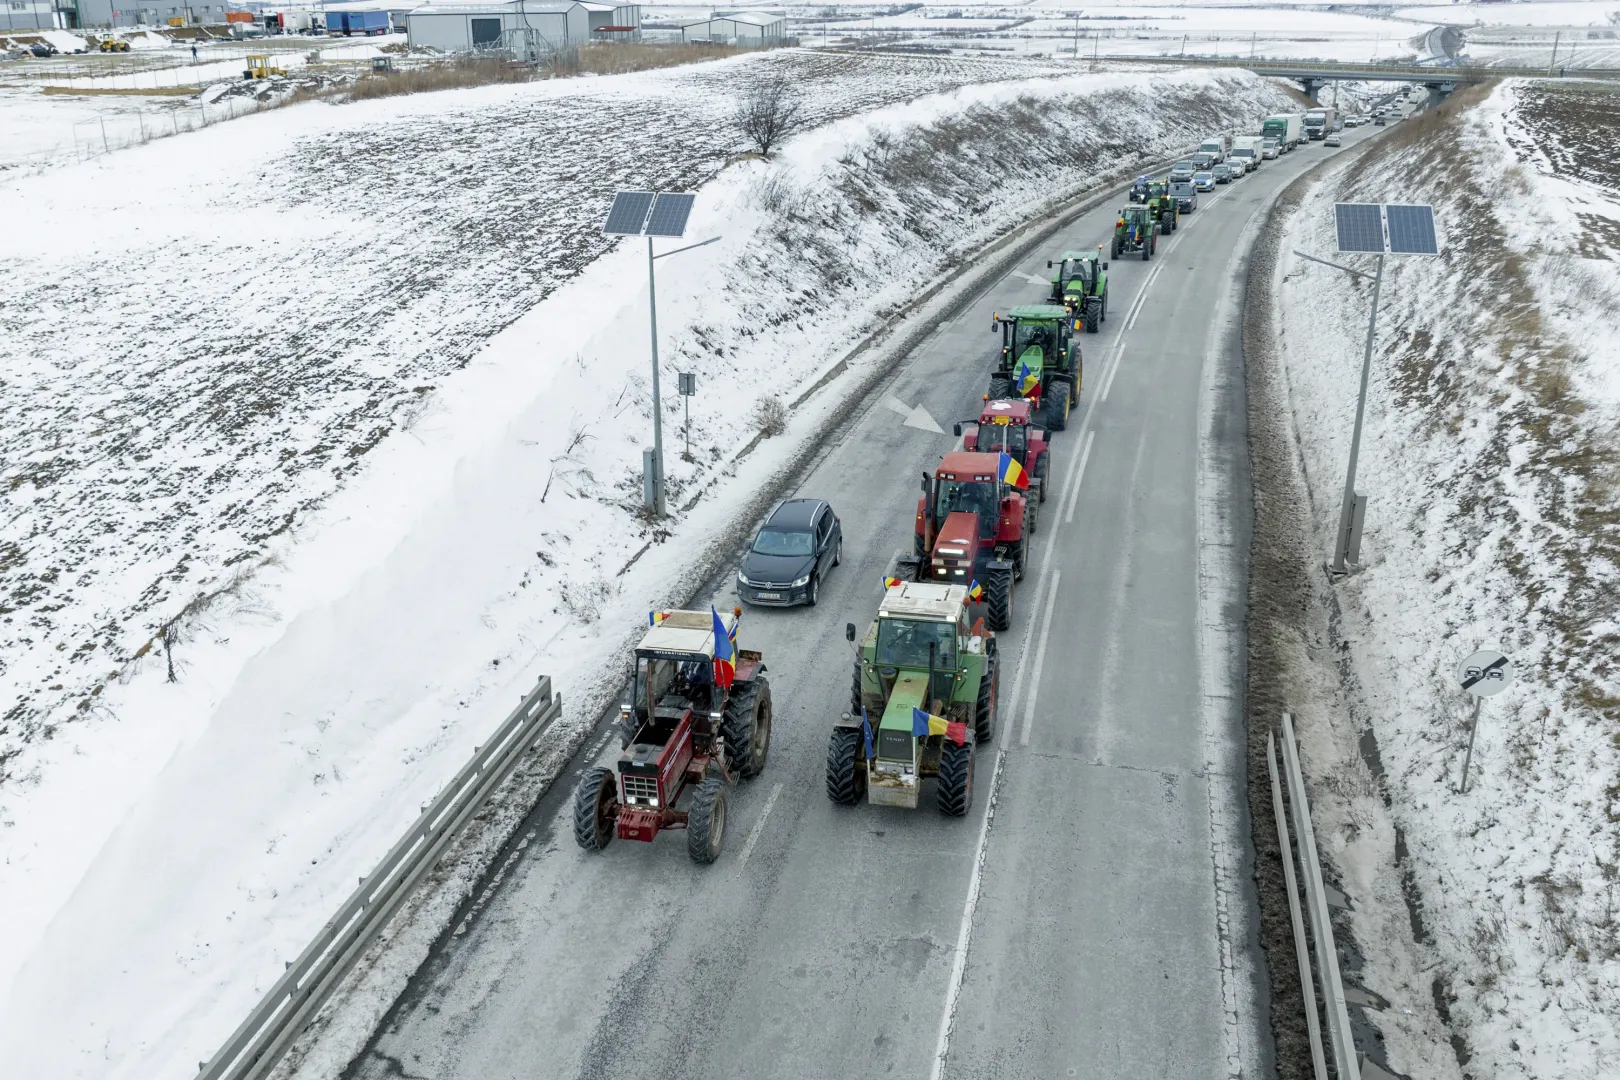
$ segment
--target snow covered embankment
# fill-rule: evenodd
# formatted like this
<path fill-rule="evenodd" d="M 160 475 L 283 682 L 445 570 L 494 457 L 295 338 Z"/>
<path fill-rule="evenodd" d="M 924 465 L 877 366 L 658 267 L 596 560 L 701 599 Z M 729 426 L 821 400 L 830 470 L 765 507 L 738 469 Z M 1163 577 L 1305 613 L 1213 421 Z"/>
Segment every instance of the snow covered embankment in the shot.
<path fill-rule="evenodd" d="M 640 448 L 650 427 L 643 252 L 637 243 L 617 248 L 499 335 L 441 388 L 414 421 L 368 450 L 365 469 L 275 551 L 277 558 L 196 621 L 202 629 L 177 650 L 180 681 L 170 684 L 159 653 L 100 695 L 106 718 L 62 728 L 50 770 L 9 803 L 8 936 L 0 1050 L 24 1075 L 137 1077 L 181 1074 L 211 1051 L 436 788 L 540 670 L 554 675 L 569 707 L 560 740 L 586 729 L 618 676 L 617 654 L 649 606 L 686 593 L 759 496 L 885 356 L 875 349 L 790 416 L 788 430 L 737 461 L 757 400 L 791 401 L 929 280 L 1058 197 L 1282 105 L 1283 94 L 1248 75 L 1186 74 L 1075 77 L 964 90 L 841 121 L 796 139 L 777 161 L 739 164 L 701 192 L 690 234 L 725 239 L 660 265 L 665 386 L 679 369 L 697 372 L 690 462 L 678 457 L 680 401 L 665 397 L 673 521 L 654 530 L 638 517 Z"/>
<path fill-rule="evenodd" d="M 1450 1076 L 1590 1080 L 1620 1075 L 1620 932 L 1614 901 L 1620 866 L 1620 516 L 1620 338 L 1620 194 L 1611 178 L 1620 113 L 1613 96 L 1508 83 L 1460 114 L 1416 120 L 1377 149 L 1333 170 L 1306 195 L 1280 248 L 1333 252 L 1333 201 L 1433 202 L 1440 223 L 1443 257 L 1388 259 L 1358 485 L 1371 492 L 1363 571 L 1339 586 L 1336 637 L 1348 648 L 1319 665 L 1334 686 L 1311 706 L 1297 701 L 1324 841 L 1359 909 L 1348 916 L 1365 961 L 1360 980 L 1395 1003 L 1374 1021 L 1385 1032 L 1392 1066 L 1413 1076 Z M 1280 345 L 1311 496 L 1315 552 L 1327 552 L 1336 527 L 1370 293 L 1327 267 L 1285 257 L 1279 264 Z M 1516 661 L 1519 684 L 1484 705 L 1468 794 L 1458 794 L 1470 707 L 1453 674 L 1464 655 L 1499 642 Z M 1356 739 L 1370 727 L 1385 775 L 1375 777 Z M 1450 1031 L 1425 1026 L 1417 1015 L 1437 1016 Z"/>

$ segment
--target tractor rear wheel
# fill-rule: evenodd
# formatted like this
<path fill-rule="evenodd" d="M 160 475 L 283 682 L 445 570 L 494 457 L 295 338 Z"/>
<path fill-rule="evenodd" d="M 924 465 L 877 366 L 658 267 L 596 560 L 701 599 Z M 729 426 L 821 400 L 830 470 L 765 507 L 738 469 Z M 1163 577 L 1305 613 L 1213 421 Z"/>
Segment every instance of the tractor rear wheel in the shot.
<path fill-rule="evenodd" d="M 694 794 L 688 815 L 687 836 L 689 857 L 698 864 L 711 864 L 717 859 L 723 847 L 727 813 L 727 789 L 723 781 L 717 777 L 711 777 L 700 783 Z"/>
<path fill-rule="evenodd" d="M 973 754 L 974 747 L 971 743 L 957 744 L 946 739 L 942 747 L 937 778 L 936 796 L 938 809 L 944 815 L 961 817 L 967 814 L 972 804 Z"/>
<path fill-rule="evenodd" d="M 588 771 L 577 786 L 574 798 L 573 826 L 576 842 L 585 850 L 600 851 L 606 848 L 614 836 L 618 805 L 615 779 L 612 770 L 604 767 L 597 767 Z"/>
<path fill-rule="evenodd" d="M 1033 470 L 1033 476 L 1039 483 L 1039 501 L 1043 503 L 1048 499 L 1048 481 L 1049 453 L 1042 453 L 1036 460 Z"/>
<path fill-rule="evenodd" d="M 999 663 L 994 638 L 986 640 L 985 649 L 986 661 L 984 674 L 979 685 L 975 709 L 975 743 L 988 743 L 993 739 L 996 727 L 995 706 L 998 685 Z"/>
<path fill-rule="evenodd" d="M 1010 551 L 1010 560 L 1012 564 L 1012 574 L 1014 582 L 1023 580 L 1025 573 L 1025 564 L 1029 538 L 1027 532 Z"/>
<path fill-rule="evenodd" d="M 853 668 L 851 692 L 851 709 L 852 715 L 860 713 L 862 703 L 862 674 L 861 661 L 858 659 L 854 661 Z"/>
<path fill-rule="evenodd" d="M 1003 631 L 1010 629 L 1012 614 L 1013 573 L 1011 569 L 988 571 L 983 589 L 989 625 L 992 630 Z"/>
<path fill-rule="evenodd" d="M 1054 378 L 1049 385 L 1043 397 L 1046 403 L 1046 427 L 1052 431 L 1064 431 L 1066 427 L 1072 395 L 1072 383 L 1066 379 Z"/>
<path fill-rule="evenodd" d="M 1119 239 L 1116 236 L 1112 243 L 1112 259 L 1118 259 L 1121 253 L 1121 247 Z"/>
<path fill-rule="evenodd" d="M 1027 536 L 1033 536 L 1038 531 L 1039 509 L 1039 500 L 1026 499 L 1024 522 L 1024 531 Z"/>
<path fill-rule="evenodd" d="M 1005 400 L 1013 397 L 1011 380 L 1005 376 L 1000 374 L 991 376 L 988 391 L 989 400 Z"/>
<path fill-rule="evenodd" d="M 727 702 L 722 718 L 722 733 L 724 738 L 728 769 L 745 779 L 752 779 L 763 770 L 768 755 L 771 732 L 771 695 L 768 681 L 761 675 L 740 689 L 734 688 Z"/>
<path fill-rule="evenodd" d="M 864 759 L 864 737 L 860 729 L 834 728 L 830 738 L 827 757 L 826 784 L 828 798 L 837 805 L 850 806 L 858 804 L 865 795 L 867 775 Z"/>

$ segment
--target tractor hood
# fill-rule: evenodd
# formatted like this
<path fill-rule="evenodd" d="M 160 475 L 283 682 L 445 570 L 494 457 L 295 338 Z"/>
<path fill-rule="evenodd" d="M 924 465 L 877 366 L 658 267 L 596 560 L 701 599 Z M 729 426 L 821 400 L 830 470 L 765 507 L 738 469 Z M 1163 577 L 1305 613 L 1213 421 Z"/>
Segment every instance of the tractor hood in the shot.
<path fill-rule="evenodd" d="M 1013 369 L 1015 379 L 1022 378 L 1023 368 L 1027 366 L 1029 374 L 1039 377 L 1041 375 L 1044 363 L 1044 350 L 1039 346 L 1032 345 L 1026 348 L 1018 358 Z"/>
<path fill-rule="evenodd" d="M 913 708 L 923 708 L 927 681 L 927 671 L 902 670 L 896 679 L 879 725 L 881 729 L 893 730 L 902 729 L 909 732 L 912 728 Z"/>
<path fill-rule="evenodd" d="M 975 561 L 981 533 L 979 515 L 975 512 L 958 510 L 950 512 L 941 526 L 932 554 L 935 559 L 968 566 Z M 953 584 L 969 584 L 966 580 L 946 582 Z"/>

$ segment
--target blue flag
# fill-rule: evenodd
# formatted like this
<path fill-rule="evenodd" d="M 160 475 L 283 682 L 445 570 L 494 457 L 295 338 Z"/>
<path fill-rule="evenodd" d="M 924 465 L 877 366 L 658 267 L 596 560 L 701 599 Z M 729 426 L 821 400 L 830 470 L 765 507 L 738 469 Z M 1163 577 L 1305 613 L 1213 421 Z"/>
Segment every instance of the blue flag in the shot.
<path fill-rule="evenodd" d="M 875 759 L 875 752 L 872 733 L 866 709 L 862 705 L 861 716 L 861 728 L 864 739 L 865 756 L 867 760 Z"/>

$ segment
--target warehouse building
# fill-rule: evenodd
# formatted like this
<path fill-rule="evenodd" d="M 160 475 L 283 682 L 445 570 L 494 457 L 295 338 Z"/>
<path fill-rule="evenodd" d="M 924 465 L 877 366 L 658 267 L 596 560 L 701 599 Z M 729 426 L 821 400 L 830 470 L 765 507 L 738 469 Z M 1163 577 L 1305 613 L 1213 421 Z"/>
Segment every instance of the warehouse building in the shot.
<path fill-rule="evenodd" d="M 716 16 L 702 22 L 682 25 L 682 41 L 688 43 L 702 42 L 745 45 L 779 44 L 786 36 L 786 16 L 760 11 L 745 11 L 737 13 Z"/>
<path fill-rule="evenodd" d="M 524 59 L 537 59 L 554 51 L 584 44 L 590 39 L 590 20 L 586 5 L 570 0 L 559 2 L 518 1 L 486 4 L 450 3 L 428 4 L 413 10 L 405 20 L 410 45 L 454 53 L 503 48 Z"/>
<path fill-rule="evenodd" d="M 619 5 L 583 0 L 582 5 L 587 11 L 591 41 L 609 40 L 640 41 L 641 9 L 639 5 Z"/>

